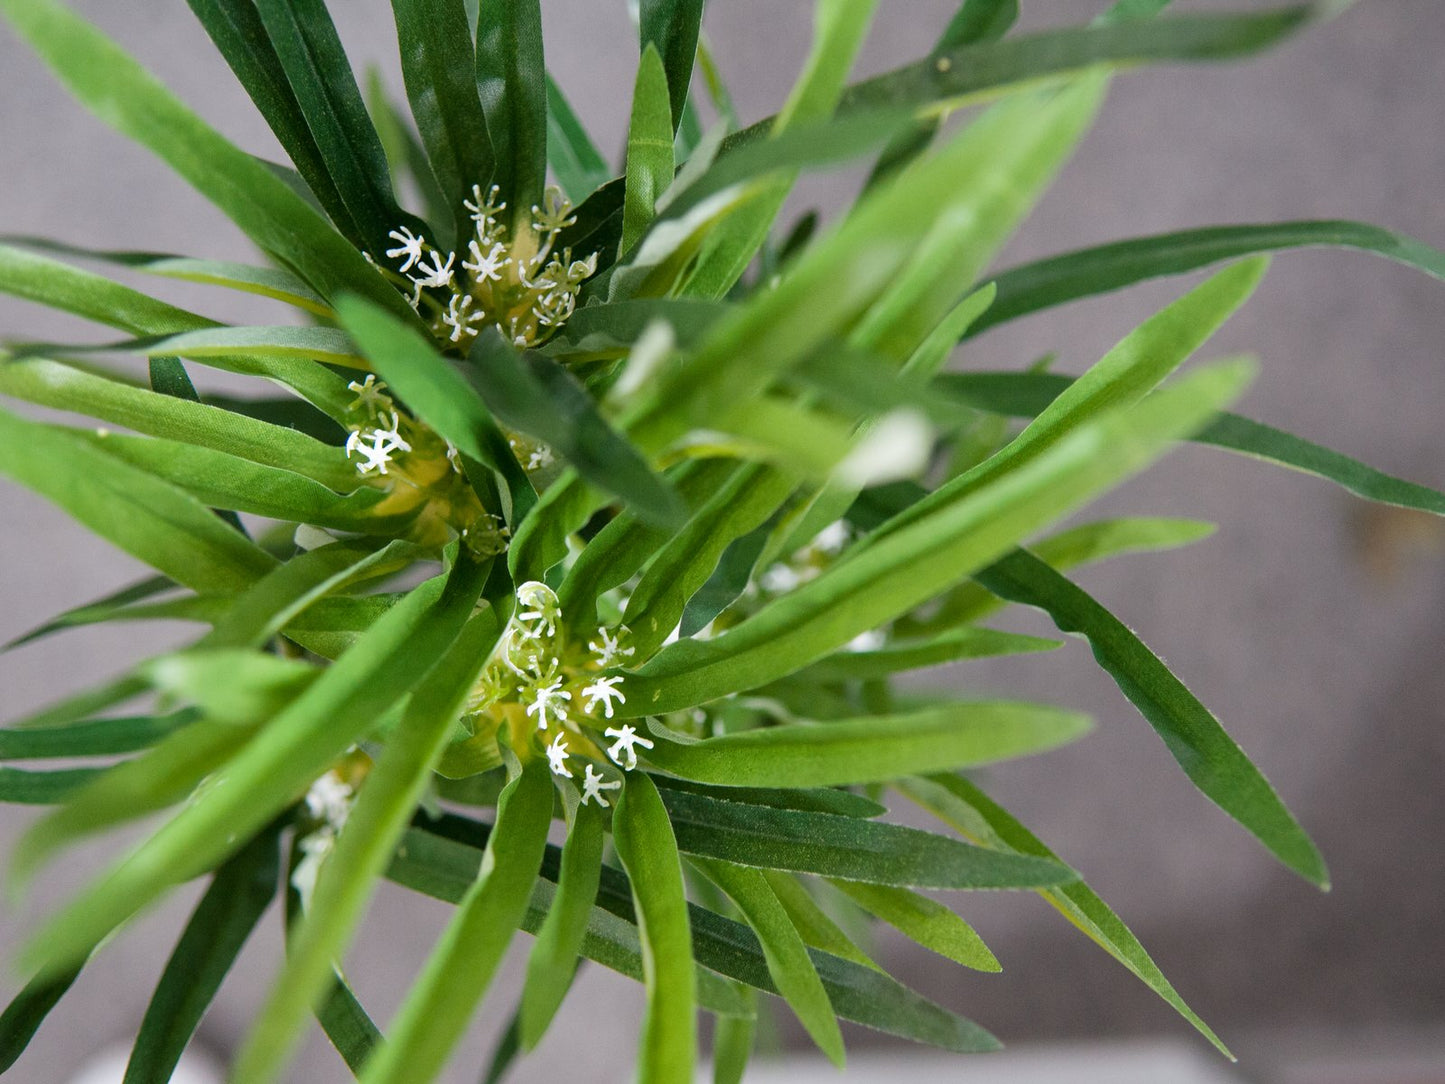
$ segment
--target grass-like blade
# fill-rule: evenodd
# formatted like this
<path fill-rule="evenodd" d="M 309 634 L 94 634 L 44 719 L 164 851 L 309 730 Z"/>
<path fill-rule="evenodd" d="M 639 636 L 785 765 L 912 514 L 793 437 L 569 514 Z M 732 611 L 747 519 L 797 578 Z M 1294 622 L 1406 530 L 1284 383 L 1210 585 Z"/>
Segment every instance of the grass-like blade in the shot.
<path fill-rule="evenodd" d="M 842 1067 L 845 1059 L 843 1041 L 835 1013 L 802 938 L 764 876 L 759 870 L 716 860 L 693 858 L 694 862 L 736 905 L 759 939 L 773 982 L 813 1040 L 835 1065 Z"/>
<path fill-rule="evenodd" d="M 387 232 L 402 224 L 419 225 L 400 211 L 392 191 L 387 160 L 324 0 L 253 0 L 270 43 L 304 115 L 331 178 L 352 220 L 356 223 L 366 249 L 379 258 L 387 244 Z"/>
<path fill-rule="evenodd" d="M 195 713 L 184 710 L 161 715 L 148 715 L 98 719 L 50 729 L 0 729 L 0 760 L 60 758 L 116 755 L 148 748 L 186 724 L 195 720 Z"/>
<path fill-rule="evenodd" d="M 168 577 L 201 593 L 226 593 L 245 587 L 275 566 L 275 560 L 211 514 L 207 507 L 172 486 L 97 449 L 75 434 L 0 411 L 0 472 L 55 503 L 79 522 Z"/>
<path fill-rule="evenodd" d="M 1238 364 L 1203 369 L 1131 407 L 1102 414 L 1000 478 L 879 541 L 763 608 L 755 615 L 710 641 L 685 640 L 669 646 L 628 677 L 628 703 L 617 710 L 630 714 L 654 714 L 707 702 L 721 695 L 771 682 L 842 646 L 857 635 L 897 617 L 1003 555 L 1025 537 L 1154 461 L 1176 440 L 1191 433 L 1240 390 L 1249 371 Z"/>
<path fill-rule="evenodd" d="M 692 1079 L 696 1053 L 696 987 L 692 962 L 692 943 L 682 870 L 669 809 L 655 786 L 647 776 L 638 772 L 629 777 L 615 808 L 612 832 L 617 852 L 630 881 L 642 943 L 647 1000 L 638 1053 L 638 1084 L 664 1084 Z"/>
<path fill-rule="evenodd" d="M 108 620 L 132 605 L 176 589 L 175 583 L 165 576 L 152 576 L 136 582 L 88 603 L 73 607 L 0 645 L 0 652 L 8 651 L 69 628 Z M 0 740 L 0 750 L 5 747 Z"/>
<path fill-rule="evenodd" d="M 833 721 L 826 724 L 792 723 L 696 740 L 653 727 L 657 745 L 646 754 L 651 764 L 685 778 L 727 786 L 834 786 L 878 782 L 927 771 L 971 767 L 1041 752 L 1080 738 L 1091 726 L 1086 716 L 1042 705 L 980 700 L 917 712 Z"/>
<path fill-rule="evenodd" d="M 153 1084 L 169 1081 L 190 1039 L 248 937 L 277 892 L 280 864 L 279 825 L 264 829 L 217 870 L 169 958 L 142 1021 L 126 1069 L 123 1084 Z"/>
<path fill-rule="evenodd" d="M 1366 223 L 1343 219 L 1205 227 L 1150 236 L 1079 250 L 1005 270 L 996 277 L 996 301 L 966 334 L 971 337 L 989 328 L 1045 308 L 1119 289 L 1137 282 L 1187 272 L 1219 262 L 1258 253 L 1312 247 L 1337 247 L 1373 253 L 1445 280 L 1445 253 L 1409 236 Z"/>
<path fill-rule="evenodd" d="M 924 640 L 891 642 L 886 646 L 874 649 L 839 652 L 824 658 L 798 672 L 794 678 L 819 681 L 855 680 L 882 677 L 897 672 L 936 666 L 959 660 L 1052 650 L 1061 646 L 1061 641 L 1005 632 L 988 628 L 964 627 Z"/>
<path fill-rule="evenodd" d="M 1074 872 L 1057 863 L 992 851 L 900 825 L 824 814 L 746 805 L 673 790 L 661 791 L 680 851 L 749 866 L 812 873 L 900 886 L 964 889 L 995 888 L 1034 888 L 1061 884 L 1076 879 Z"/>
<path fill-rule="evenodd" d="M 1191 438 L 1195 442 L 1241 453 L 1331 481 L 1366 500 L 1445 515 L 1445 492 L 1385 474 L 1347 455 L 1271 426 L 1228 412 L 1222 412 Z M 948 395 L 978 408 L 1019 417 L 1032 417 L 1045 409 L 1073 383 L 1073 378 L 1062 374 L 1015 372 L 940 373 L 934 384 Z"/>
<path fill-rule="evenodd" d="M 184 105 L 105 36 L 55 0 L 2 0 L 0 10 L 84 105 L 124 134 L 147 146 L 228 216 L 265 251 L 289 265 L 323 297 L 331 299 L 344 290 L 360 293 L 407 320 L 417 319 L 404 298 L 367 263 L 361 253 L 267 167 L 226 140 Z"/>
<path fill-rule="evenodd" d="M 865 911 L 892 926 L 920 945 L 966 967 L 987 972 L 1001 971 L 1001 965 L 974 929 L 958 915 L 937 901 L 904 888 L 835 879 L 831 883 Z"/>
<path fill-rule="evenodd" d="M 1233 1057 L 1212 1030 L 1183 1000 L 1124 922 L 1083 880 L 1043 891 L 1039 893 L 1071 922 L 1165 1000 L 1226 1056 Z M 985 795 L 975 784 L 957 775 L 939 775 L 920 780 L 907 780 L 899 786 L 903 792 L 970 839 L 996 847 L 1006 847 L 1019 853 L 1051 858 L 1058 857 L 1024 825 Z"/>
<path fill-rule="evenodd" d="M 425 582 L 380 617 L 355 643 L 241 749 L 225 761 L 217 783 L 192 800 L 133 854 L 46 922 L 26 949 L 30 961 L 57 969 L 83 956 L 108 933 L 171 886 L 223 860 L 250 833 L 264 825 L 299 794 L 420 680 L 436 658 L 451 644 L 481 593 L 483 571 L 462 552 L 450 573 Z"/>
<path fill-rule="evenodd" d="M 476 82 L 476 60 L 467 12 L 461 0 L 392 0 L 405 85 L 413 114 L 432 169 L 447 198 L 459 227 L 471 228 L 462 202 L 470 197 L 473 184 L 487 191 L 496 165 Z"/>
<path fill-rule="evenodd" d="M 624 499 L 642 516 L 664 526 L 677 526 L 684 514 L 683 506 L 673 487 L 652 469 L 645 456 L 604 418 L 592 398 L 573 375 L 555 361 L 536 351 L 519 352 L 496 333 L 491 330 L 480 335 L 462 372 L 480 397 L 502 421 L 547 443 L 591 483 Z"/>
<path fill-rule="evenodd" d="M 654 218 L 657 199 L 672 181 L 675 167 L 672 118 L 669 110 L 667 76 L 657 49 L 649 42 L 642 53 L 636 78 L 627 145 L 623 226 L 621 252 L 630 252 Z"/>
<path fill-rule="evenodd" d="M 1127 626 L 1084 591 L 1045 562 L 1019 549 L 974 576 L 988 590 L 1010 601 L 1043 609 L 1061 630 L 1086 636 L 1097 660 L 1151 724 L 1197 788 L 1259 839 L 1281 862 L 1321 888 L 1328 888 L 1328 874 L 1321 854 L 1263 776 L 1215 717 Z"/>
<path fill-rule="evenodd" d="M 501 629 L 495 613 L 488 610 L 470 620 L 448 652 L 412 695 L 398 727 L 392 732 L 315 884 L 309 911 L 290 936 L 287 961 L 236 1060 L 235 1076 L 241 1080 L 270 1080 L 279 1077 L 298 1038 L 307 1009 L 325 994 L 332 975 L 332 960 L 343 959 L 368 902 L 428 782 L 430 770 L 450 737 L 455 720 Z"/>
<path fill-rule="evenodd" d="M 712 1049 L 713 1070 L 711 1084 L 741 1084 L 753 1050 L 756 1027 L 756 1016 L 739 1017 L 719 1017 L 714 1026 Z"/>
<path fill-rule="evenodd" d="M 542 1038 L 572 983 L 599 883 L 604 840 L 604 825 L 600 807 L 579 804 L 572 816 L 567 838 L 562 849 L 557 895 L 528 958 L 526 978 L 518 1013 L 518 1037 L 521 1048 L 531 1051 Z"/>
<path fill-rule="evenodd" d="M 387 1038 L 361 1072 L 361 1084 L 378 1084 L 404 1080 L 411 1084 L 428 1084 L 437 1076 L 486 990 L 515 931 L 523 920 L 537 875 L 552 814 L 554 790 L 546 765 L 535 761 L 507 786 L 498 802 L 497 825 L 489 839 L 481 873 L 466 894 L 393 1021 Z"/>
<path fill-rule="evenodd" d="M 25 985 L 0 1014 L 0 1075 L 9 1070 L 20 1057 L 50 1012 L 79 977 L 81 968 L 77 967 L 52 977 L 37 976 Z"/>
<path fill-rule="evenodd" d="M 868 797 L 845 790 L 825 787 L 802 788 L 785 786 L 773 787 L 716 786 L 679 777 L 654 776 L 655 785 L 667 789 L 685 791 L 719 799 L 775 808 L 808 811 L 871 819 L 886 812 L 885 807 Z"/>
<path fill-rule="evenodd" d="M 41 805 L 53 805 L 65 802 L 100 776 L 103 770 L 94 768 L 75 768 L 40 771 L 7 767 L 0 767 L 0 802 L 16 804 Z"/>
<path fill-rule="evenodd" d="M 548 74 L 547 81 L 547 105 L 548 157 L 549 165 L 563 191 L 578 204 L 612 178 L 613 174 L 588 134 L 556 81 Z"/>
<path fill-rule="evenodd" d="M 531 208 L 542 203 L 547 163 L 547 94 L 540 0 L 483 0 L 480 6 L 476 35 L 476 82 L 494 154 L 494 180 L 516 223 L 528 223 Z"/>

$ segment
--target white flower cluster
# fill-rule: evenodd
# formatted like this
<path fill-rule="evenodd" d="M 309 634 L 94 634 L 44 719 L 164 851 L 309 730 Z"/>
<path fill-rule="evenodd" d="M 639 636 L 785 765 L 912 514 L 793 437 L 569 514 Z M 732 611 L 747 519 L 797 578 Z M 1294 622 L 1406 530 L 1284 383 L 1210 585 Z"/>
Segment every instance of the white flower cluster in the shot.
<path fill-rule="evenodd" d="M 322 864 L 333 848 L 354 804 L 353 788 L 334 770 L 319 777 L 309 789 L 304 800 L 309 817 L 316 822 L 316 827 L 300 839 L 299 844 L 303 856 L 291 874 L 291 882 L 300 897 L 302 910 L 308 912 Z"/>
<path fill-rule="evenodd" d="M 475 236 L 466 242 L 466 255 L 458 266 L 457 252 L 443 252 L 404 226 L 387 235 L 398 244 L 384 252 L 411 287 L 410 303 L 431 325 L 435 337 L 465 350 L 484 328 L 495 325 L 517 346 L 531 346 L 542 340 L 573 313 L 582 283 L 596 271 L 597 254 L 574 260 L 571 249 L 555 250 L 560 232 L 575 222 L 571 206 L 556 186 L 548 186 L 541 206 L 531 206 L 528 223 L 514 236 L 500 215 L 506 208 L 495 185 L 484 196 L 479 185 L 473 187 L 473 199 L 464 203 L 475 226 Z"/>
<path fill-rule="evenodd" d="M 374 474 L 385 476 L 396 452 L 411 452 L 412 446 L 401 433 L 402 419 L 386 389 L 386 383 L 375 380 L 375 374 L 368 374 L 363 382 L 352 381 L 347 388 L 357 396 L 350 409 L 360 420 L 351 430 L 345 448 L 348 459 L 358 454 L 362 457 L 357 466 L 358 473 L 365 477 Z"/>
<path fill-rule="evenodd" d="M 535 725 L 531 738 L 545 755 L 554 776 L 576 779 L 569 762 L 578 754 L 601 757 L 601 746 L 614 766 L 628 772 L 638 767 L 638 749 L 651 749 L 654 743 L 630 724 L 604 725 L 626 701 L 622 676 L 602 672 L 625 664 L 636 650 L 626 644 L 626 627 L 599 628 L 584 650 L 567 642 L 558 597 L 546 584 L 530 580 L 517 588 L 514 615 L 468 706 L 475 715 L 503 716 L 508 706 L 522 708 L 522 718 Z M 621 788 L 621 781 L 599 771 L 597 765 L 587 760 L 581 781 L 582 801 L 609 805 L 604 792 Z M 598 740 L 598 729 L 611 744 Z"/>

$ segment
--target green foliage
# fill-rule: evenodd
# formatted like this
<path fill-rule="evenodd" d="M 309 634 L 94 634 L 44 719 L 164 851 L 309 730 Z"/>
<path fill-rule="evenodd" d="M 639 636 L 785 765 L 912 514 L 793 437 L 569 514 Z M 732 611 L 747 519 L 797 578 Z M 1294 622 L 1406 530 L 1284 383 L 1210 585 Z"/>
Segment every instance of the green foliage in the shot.
<path fill-rule="evenodd" d="M 190 0 L 193 11 L 291 159 L 273 170 L 221 136 L 59 0 L 0 0 L 0 12 L 87 108 L 158 155 L 254 241 L 260 265 L 6 236 L 0 247 L 0 291 L 127 336 L 104 345 L 21 344 L 0 355 L 0 394 L 102 424 L 83 429 L 0 410 L 0 468 L 156 573 L 39 623 L 6 650 L 86 624 L 180 618 L 204 627 L 191 642 L 0 730 L 0 761 L 72 760 L 63 768 L 0 765 L 0 801 L 51 805 L 19 843 L 9 872 L 18 889 L 73 845 L 159 814 L 137 848 L 45 921 L 20 955 L 33 979 L 0 1016 L 0 1071 L 12 1064 L 89 959 L 128 921 L 197 876 L 211 881 L 159 979 L 126 1080 L 165 1078 L 279 888 L 289 949 L 233 1071 L 242 1084 L 278 1082 L 313 1016 L 365 1084 L 427 1084 L 441 1073 L 519 928 L 534 936 L 521 993 L 487 1079 L 543 1040 L 586 959 L 645 984 L 638 1079 L 665 1084 L 693 1079 L 700 1010 L 714 1015 L 713 1079 L 742 1080 L 763 993 L 781 996 L 827 1056 L 843 1063 L 842 1019 L 960 1053 L 995 1049 L 993 1035 L 894 981 L 827 911 L 830 898 L 966 968 L 997 971 L 1001 963 L 952 905 L 915 890 L 1035 890 L 1223 1051 L 1119 917 L 1077 874 L 963 773 L 1082 739 L 1090 721 L 1057 705 L 902 695 L 894 682 L 910 670 L 1064 646 L 980 624 L 1006 606 L 1034 606 L 1083 639 L 1199 789 L 1299 875 L 1324 886 L 1324 859 L 1264 776 L 1184 682 L 1068 573 L 1085 562 L 1188 545 L 1211 526 L 1144 515 L 1055 527 L 1188 439 L 1318 475 L 1368 499 L 1445 515 L 1445 495 L 1228 410 L 1254 369 L 1236 360 L 1177 371 L 1252 293 L 1271 253 L 1310 245 L 1362 249 L 1445 279 L 1445 253 L 1386 229 L 1342 220 L 1211 227 L 1112 243 L 989 274 L 990 263 L 1085 135 L 1114 73 L 1157 59 L 1220 60 L 1257 52 L 1301 30 L 1330 3 L 1231 15 L 1169 16 L 1161 0 L 1123 0 L 1092 25 L 1017 35 L 1015 0 L 966 0 L 917 63 L 848 84 L 875 11 L 873 0 L 818 0 L 812 49 L 779 113 L 741 129 L 703 36 L 701 0 L 642 0 L 637 79 L 610 108 L 629 128 L 623 176 L 615 177 L 546 66 L 537 0 L 392 0 L 409 119 L 373 73 L 364 100 L 324 0 Z M 1217 264 L 1226 266 L 1145 321 L 1083 373 L 943 371 L 958 340 L 1071 300 Z M 383 1037 L 345 981 L 343 965 L 382 877 L 457 907 Z M 226 325 L 76 266 L 72 258 L 277 301 L 264 326 Z M 865 193 L 827 228 L 777 221 L 797 177 L 874 159 Z M 263 379 L 255 394 L 198 395 L 190 364 Z M 898 794 L 936 815 L 936 831 L 886 819 Z M 150 389 L 106 366 L 114 353 L 148 358 Z M 706 131 L 690 92 L 696 71 L 720 122 Z M 473 807 L 474 818 L 440 811 L 438 795 Z"/>

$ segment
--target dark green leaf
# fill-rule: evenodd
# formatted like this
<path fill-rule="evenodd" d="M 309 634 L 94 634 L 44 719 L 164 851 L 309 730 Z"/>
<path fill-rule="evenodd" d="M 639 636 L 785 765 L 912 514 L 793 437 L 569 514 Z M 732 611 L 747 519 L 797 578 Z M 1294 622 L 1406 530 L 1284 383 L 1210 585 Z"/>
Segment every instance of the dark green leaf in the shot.
<path fill-rule="evenodd" d="M 476 185 L 484 194 L 491 185 L 495 164 L 485 116 L 477 90 L 476 61 L 467 14 L 462 0 L 392 0 L 405 83 L 410 104 L 433 170 L 449 201 L 460 235 L 471 229 L 463 204 Z"/>
<path fill-rule="evenodd" d="M 578 204 L 612 178 L 612 172 L 598 151 L 555 80 L 547 75 L 547 100 L 548 162 L 563 191 Z"/>
<path fill-rule="evenodd" d="M 1077 879 L 1075 874 L 1062 864 L 983 849 L 905 826 L 820 813 L 772 809 L 668 790 L 661 793 L 680 849 L 686 853 L 718 858 L 748 866 L 806 872 L 882 884 L 960 889 L 1048 887 Z"/>
<path fill-rule="evenodd" d="M 19 1058 L 49 1013 L 78 978 L 81 969 L 78 967 L 49 978 L 37 975 L 12 1000 L 0 1016 L 0 1075 L 9 1070 Z"/>
<path fill-rule="evenodd" d="M 21 804 L 52 805 L 65 802 L 81 789 L 96 780 L 104 769 L 80 768 L 37 771 L 0 766 L 0 802 Z"/>
<path fill-rule="evenodd" d="M 169 959 L 144 1016 L 125 1073 L 123 1084 L 167 1084 L 202 1018 L 249 935 L 276 894 L 280 865 L 278 825 L 262 831 L 223 865 L 219 867 Z"/>
<path fill-rule="evenodd" d="M 674 171 L 673 123 L 669 112 L 667 79 L 658 51 L 650 43 L 644 48 L 636 78 L 628 136 L 626 163 L 626 181 L 621 251 L 625 254 L 631 251 L 654 219 L 657 200 L 672 182 Z"/>
<path fill-rule="evenodd" d="M 878 649 L 839 652 L 822 659 L 794 675 L 797 679 L 818 681 L 864 680 L 886 676 L 892 673 L 935 666 L 959 660 L 1049 650 L 1062 646 L 1060 641 L 1004 632 L 987 628 L 965 627 L 925 640 L 898 640 Z"/>
<path fill-rule="evenodd" d="M 114 755 L 148 748 L 180 727 L 195 720 L 194 712 L 180 711 L 167 714 L 101 719 L 50 729 L 0 729 L 0 760 Z"/>
<path fill-rule="evenodd" d="M 641 515 L 664 526 L 676 525 L 683 516 L 683 505 L 672 487 L 654 471 L 641 453 L 610 426 L 584 388 L 558 363 L 534 350 L 520 353 L 493 331 L 480 335 L 462 372 L 476 391 L 501 421 L 548 444 L 590 482 L 623 498 Z"/>
<path fill-rule="evenodd" d="M 38 626 L 12 639 L 0 647 L 0 652 L 8 651 L 67 628 L 109 620 L 132 604 L 176 589 L 176 585 L 167 577 L 154 575 L 88 603 L 69 609 Z M 5 747 L 0 741 L 0 750 Z"/>
<path fill-rule="evenodd" d="M 1186 774 L 1204 794 L 1248 829 L 1284 864 L 1324 889 L 1328 887 L 1328 874 L 1320 853 L 1259 771 L 1214 717 L 1152 651 L 1125 625 L 1079 587 L 1030 553 L 1018 550 L 974 576 L 984 587 L 1008 600 L 1045 610 L 1062 631 L 1085 635 L 1098 661 L 1155 729 Z"/>
<path fill-rule="evenodd" d="M 850 817 L 873 818 L 887 811 L 885 807 L 868 797 L 845 790 L 825 787 L 806 788 L 789 786 L 772 787 L 716 786 L 687 779 L 656 775 L 653 781 L 661 788 L 699 794 L 717 799 L 775 808 L 827 813 Z"/>
<path fill-rule="evenodd" d="M 1006 270 L 996 278 L 998 293 L 995 302 L 968 332 L 969 336 L 1044 308 L 1103 293 L 1157 277 L 1183 273 L 1226 260 L 1257 253 L 1305 247 L 1340 247 L 1373 253 L 1445 280 L 1445 253 L 1408 236 L 1368 224 L 1343 219 L 1209 227 L 1156 235 L 1080 250 Z"/>
<path fill-rule="evenodd" d="M 641 0 L 639 11 L 640 42 L 644 52 L 649 44 L 654 46 L 663 63 L 672 117 L 672 127 L 675 131 L 681 122 L 691 83 L 704 5 L 703 0 Z"/>
<path fill-rule="evenodd" d="M 476 32 L 476 81 L 495 157 L 494 179 L 517 224 L 528 223 L 531 207 L 541 204 L 547 165 L 547 97 L 541 14 L 539 0 L 482 0 Z"/>

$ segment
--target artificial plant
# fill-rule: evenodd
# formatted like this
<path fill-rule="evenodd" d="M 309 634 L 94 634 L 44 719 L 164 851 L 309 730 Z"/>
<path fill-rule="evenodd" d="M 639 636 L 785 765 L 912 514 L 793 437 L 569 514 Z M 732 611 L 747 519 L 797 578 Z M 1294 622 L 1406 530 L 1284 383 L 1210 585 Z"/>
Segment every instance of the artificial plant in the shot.
<path fill-rule="evenodd" d="M 51 805 L 11 856 L 10 881 L 21 887 L 72 844 L 157 813 L 157 829 L 38 929 L 18 957 L 34 977 L 0 1019 L 0 1064 L 8 1066 L 102 942 L 181 883 L 210 878 L 142 1022 L 126 1081 L 165 1081 L 248 934 L 273 903 L 288 924 L 287 954 L 231 1073 L 244 1084 L 278 1080 L 313 1014 L 364 1084 L 426 1084 L 441 1072 L 518 928 L 536 936 L 495 1073 L 542 1038 L 585 958 L 645 983 L 638 1079 L 691 1081 L 700 1009 L 713 1015 L 715 1080 L 741 1079 L 761 992 L 780 995 L 828 1057 L 843 1061 L 839 1017 L 962 1053 L 995 1048 L 991 1034 L 890 977 L 818 899 L 818 887 L 967 968 L 1000 966 L 967 922 L 922 889 L 1036 890 L 1222 1049 L 1106 903 L 966 772 L 1083 737 L 1088 720 L 1059 706 L 914 694 L 894 680 L 927 665 L 1059 646 L 980 624 L 1007 604 L 1036 607 L 1089 646 L 1199 789 L 1301 877 L 1325 885 L 1323 858 L 1260 772 L 1158 655 L 1065 574 L 1084 561 L 1187 544 L 1208 529 L 1195 521 L 1131 517 L 1050 528 L 1188 439 L 1319 474 L 1366 498 L 1442 514 L 1445 497 L 1227 410 L 1253 372 L 1245 360 L 1175 372 L 1252 293 L 1273 250 L 1316 244 L 1362 248 L 1445 278 L 1445 255 L 1409 238 L 1351 221 L 1229 226 L 1127 240 L 994 273 L 989 263 L 1087 130 L 1115 71 L 1146 61 L 1232 58 L 1271 46 L 1339 5 L 1303 4 L 1243 15 L 1169 16 L 1166 0 L 1122 0 L 1085 27 L 1012 35 L 1015 0 L 967 0 L 918 63 L 849 84 L 875 0 L 818 0 L 814 45 L 778 114 L 741 126 L 700 32 L 702 0 L 643 0 L 625 163 L 616 177 L 545 69 L 538 0 L 393 0 L 409 119 L 375 82 L 362 92 L 323 0 L 188 0 L 286 151 L 291 165 L 263 162 L 230 143 L 58 0 L 0 0 L 0 10 L 87 108 L 155 153 L 234 221 L 266 258 L 256 266 L 153 253 L 103 253 L 17 235 L 0 247 L 0 290 L 116 328 L 126 339 L 101 346 L 15 343 L 0 358 L 0 393 L 99 420 L 79 429 L 0 411 L 0 469 L 154 569 L 156 575 L 45 623 L 17 643 L 98 621 L 191 620 L 205 630 L 191 643 L 0 730 L 0 758 L 98 758 L 92 768 L 0 768 L 0 799 Z M 944 370 L 961 339 L 1065 301 L 1219 263 L 1226 266 L 1134 329 L 1087 372 Z M 344 980 L 347 951 L 383 877 L 458 906 L 383 1037 Z M 262 294 L 277 303 L 272 326 L 227 326 L 75 265 L 76 260 Z M 859 200 L 827 227 L 779 218 L 801 171 L 871 162 Z M 251 396 L 200 395 L 187 364 L 255 377 Z M 934 815 L 933 831 L 882 819 L 902 799 Z M 118 353 L 148 358 L 148 387 L 110 361 Z"/>

